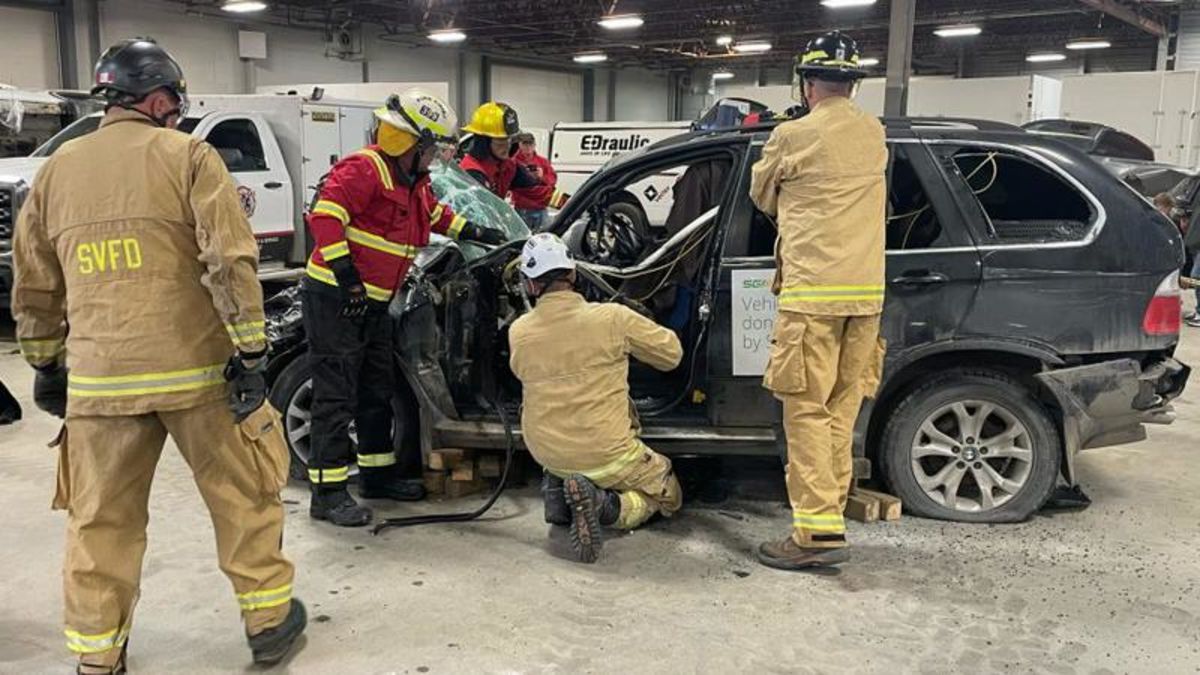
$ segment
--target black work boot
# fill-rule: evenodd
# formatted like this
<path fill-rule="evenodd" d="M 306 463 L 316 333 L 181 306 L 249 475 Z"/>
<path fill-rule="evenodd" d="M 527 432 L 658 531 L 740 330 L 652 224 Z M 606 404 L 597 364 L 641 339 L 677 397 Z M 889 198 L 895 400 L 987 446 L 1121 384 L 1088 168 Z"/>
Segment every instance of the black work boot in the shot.
<path fill-rule="evenodd" d="M 544 518 L 546 523 L 554 525 L 565 526 L 571 524 L 571 508 L 566 501 L 564 489 L 564 480 L 549 472 L 544 472 L 542 487 L 542 491 L 544 502 Z"/>
<path fill-rule="evenodd" d="M 790 534 L 784 541 L 763 543 L 757 550 L 757 557 L 760 563 L 773 568 L 790 571 L 801 571 L 816 568 L 828 568 L 850 561 L 850 552 L 846 547 L 834 548 L 804 548 L 795 543 Z"/>
<path fill-rule="evenodd" d="M 126 664 L 128 648 L 128 641 L 122 647 L 119 659 L 115 665 L 111 666 L 107 666 L 93 665 L 81 662 L 77 664 L 76 675 L 125 675 L 127 672 Z"/>
<path fill-rule="evenodd" d="M 340 527 L 357 527 L 364 526 L 370 523 L 372 519 L 372 511 L 368 508 L 357 504 L 345 487 L 331 491 L 317 489 L 313 490 L 310 506 L 310 517 L 317 520 L 324 520 Z"/>
<path fill-rule="evenodd" d="M 306 608 L 299 599 L 292 598 L 289 611 L 283 622 L 256 635 L 247 638 L 252 652 L 253 663 L 261 665 L 273 665 L 282 660 L 305 630 L 307 622 Z"/>
<path fill-rule="evenodd" d="M 360 474 L 359 495 L 365 499 L 388 499 L 398 501 L 419 501 L 427 495 L 423 483 L 419 481 L 410 481 L 402 479 L 392 471 L 380 472 L 364 469 Z"/>
<path fill-rule="evenodd" d="M 600 489 L 591 480 L 580 474 L 575 474 L 568 477 L 564 482 L 566 501 L 571 510 L 570 541 L 574 551 L 581 562 L 594 563 L 597 559 L 603 543 L 602 539 L 601 526 L 614 524 L 618 519 L 620 511 L 619 496 L 614 492 Z"/>

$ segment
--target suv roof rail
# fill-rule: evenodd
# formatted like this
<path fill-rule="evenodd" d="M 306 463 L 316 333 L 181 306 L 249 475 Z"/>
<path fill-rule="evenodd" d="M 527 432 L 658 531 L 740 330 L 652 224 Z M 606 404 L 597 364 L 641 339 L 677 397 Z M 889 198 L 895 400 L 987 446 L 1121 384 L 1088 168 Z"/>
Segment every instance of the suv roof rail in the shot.
<path fill-rule="evenodd" d="M 1019 132 L 1023 131 L 1021 127 L 1008 123 L 967 118 L 947 117 L 901 117 L 899 118 L 884 118 L 883 122 L 886 127 L 901 129 L 936 129 L 1011 132 Z"/>

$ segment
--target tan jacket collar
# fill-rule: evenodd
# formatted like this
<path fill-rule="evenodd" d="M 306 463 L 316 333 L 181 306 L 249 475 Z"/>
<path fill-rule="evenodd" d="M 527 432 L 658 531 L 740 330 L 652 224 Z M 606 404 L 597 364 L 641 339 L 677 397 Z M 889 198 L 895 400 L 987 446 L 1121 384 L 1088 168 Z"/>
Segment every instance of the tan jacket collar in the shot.
<path fill-rule="evenodd" d="M 153 126 L 157 126 L 152 120 L 140 112 L 118 107 L 111 107 L 105 114 L 100 124 L 101 128 L 114 124 L 122 122 L 139 122 Z"/>

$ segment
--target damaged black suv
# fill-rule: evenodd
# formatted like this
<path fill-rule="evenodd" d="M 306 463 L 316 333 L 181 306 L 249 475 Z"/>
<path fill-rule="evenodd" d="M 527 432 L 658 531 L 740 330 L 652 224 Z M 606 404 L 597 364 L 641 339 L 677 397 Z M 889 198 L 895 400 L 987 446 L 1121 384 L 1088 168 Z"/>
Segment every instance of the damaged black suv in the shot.
<path fill-rule="evenodd" d="M 1075 483 L 1074 458 L 1079 450 L 1144 439 L 1144 423 L 1167 423 L 1190 370 L 1173 358 L 1181 327 L 1178 273 L 1183 254 L 1178 230 L 1145 201 L 1084 153 L 1058 141 L 993 123 L 907 120 L 886 121 L 890 149 L 887 278 L 883 333 L 890 345 L 879 395 L 864 405 L 856 431 L 856 474 L 881 478 L 914 515 L 994 523 L 1024 519 L 1042 506 L 1058 483 Z M 647 442 L 662 452 L 719 455 L 780 453 L 779 406 L 760 383 L 776 304 L 769 292 L 775 227 L 748 199 L 749 174 L 772 125 L 686 134 L 619 157 L 590 179 L 549 226 L 566 239 L 581 261 L 581 291 L 594 301 L 626 301 L 679 332 L 686 354 L 681 367 L 665 376 L 634 364 L 629 380 Z M 528 308 L 513 266 L 526 233 L 508 207 L 480 189 L 454 190 L 458 170 L 443 166 L 434 189 L 472 219 L 505 226 L 511 243 L 489 251 L 440 239 L 422 252 L 408 282 L 389 308 L 395 324 L 397 448 L 505 447 L 505 435 L 494 405 L 516 416 L 521 388 L 508 366 L 507 328 Z M 295 463 L 307 461 L 311 394 L 297 294 L 292 289 L 269 302 L 272 400 L 284 414 Z M 629 201 L 629 194 L 643 194 L 651 207 Z M 665 175 L 673 181 L 672 190 L 655 187 Z"/>

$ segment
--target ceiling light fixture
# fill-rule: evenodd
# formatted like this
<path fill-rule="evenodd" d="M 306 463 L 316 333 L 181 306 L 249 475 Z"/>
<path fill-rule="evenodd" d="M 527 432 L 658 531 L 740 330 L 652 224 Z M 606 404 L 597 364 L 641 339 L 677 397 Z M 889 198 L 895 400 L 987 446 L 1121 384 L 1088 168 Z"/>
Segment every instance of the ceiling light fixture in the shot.
<path fill-rule="evenodd" d="M 735 75 L 733 72 L 726 71 L 720 71 L 712 73 L 712 78 L 714 81 L 734 79 Z"/>
<path fill-rule="evenodd" d="M 875 4 L 877 0 L 821 0 L 821 4 L 827 8 L 836 9 L 867 6 Z"/>
<path fill-rule="evenodd" d="M 724 35 L 716 38 L 715 43 L 720 46 L 727 46 L 733 43 L 733 36 Z"/>
<path fill-rule="evenodd" d="M 939 37 L 945 38 L 968 37 L 977 36 L 982 33 L 982 29 L 976 25 L 959 25 L 957 26 L 947 26 L 936 29 L 933 33 Z"/>
<path fill-rule="evenodd" d="M 858 64 L 862 67 L 872 67 L 880 65 L 880 59 L 872 57 L 866 58 L 861 58 Z"/>
<path fill-rule="evenodd" d="M 463 42 L 467 37 L 465 33 L 459 30 L 453 29 L 435 31 L 428 34 L 428 39 L 434 42 L 444 44 Z"/>
<path fill-rule="evenodd" d="M 268 6 L 266 2 L 251 0 L 228 0 L 222 4 L 221 9 L 226 12 L 235 13 L 251 13 L 266 10 Z"/>
<path fill-rule="evenodd" d="M 740 53 L 761 53 L 769 51 L 772 49 L 771 43 L 762 41 L 749 42 L 739 43 L 732 46 L 733 51 Z"/>
<path fill-rule="evenodd" d="M 607 61 L 608 57 L 605 53 L 588 53 L 586 54 L 578 54 L 573 57 L 573 62 L 584 64 L 598 63 Z"/>
<path fill-rule="evenodd" d="M 1105 49 L 1112 47 L 1111 41 L 1101 38 L 1078 39 L 1067 43 L 1066 48 L 1070 50 L 1082 50 Z"/>
<path fill-rule="evenodd" d="M 1030 54 L 1026 57 L 1026 61 L 1030 63 L 1044 63 L 1065 61 L 1067 57 L 1065 54 L 1053 52 L 1049 52 L 1047 53 L 1036 53 Z"/>
<path fill-rule="evenodd" d="M 602 27 L 609 30 L 618 30 L 631 29 L 641 27 L 644 23 L 643 17 L 637 15 L 620 15 L 601 18 L 597 23 Z"/>

